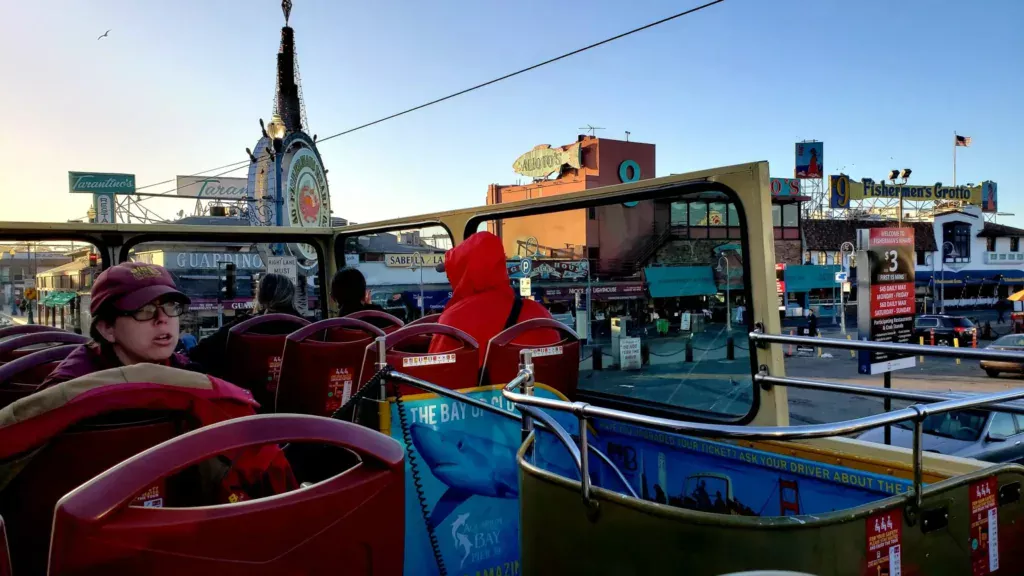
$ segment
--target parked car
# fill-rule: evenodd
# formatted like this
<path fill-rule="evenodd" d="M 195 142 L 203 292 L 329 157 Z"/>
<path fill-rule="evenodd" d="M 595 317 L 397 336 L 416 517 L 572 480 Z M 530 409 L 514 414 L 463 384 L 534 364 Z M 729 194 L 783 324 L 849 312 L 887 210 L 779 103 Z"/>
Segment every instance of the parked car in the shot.
<path fill-rule="evenodd" d="M 976 459 L 994 463 L 1024 462 L 1024 415 L 1014 413 L 978 410 L 964 410 L 928 416 L 924 421 L 922 442 L 923 450 L 953 456 Z M 891 427 L 891 444 L 895 446 L 913 448 L 913 422 L 905 421 Z M 875 428 L 862 433 L 857 439 L 878 443 L 884 443 L 884 428 Z M 963 393 L 943 393 L 950 399 L 970 396 Z M 1010 402 L 1012 406 L 1024 409 L 1024 402 Z"/>
<path fill-rule="evenodd" d="M 1021 361 L 1004 361 L 984 360 L 980 361 L 980 367 L 991 377 L 998 377 L 999 374 L 1004 372 L 1020 374 L 1024 373 L 1024 334 L 1008 334 L 1000 337 L 986 347 L 990 350 L 1015 351 L 1021 353 Z"/>
<path fill-rule="evenodd" d="M 977 334 L 977 329 L 973 322 L 967 318 L 963 317 L 947 315 L 919 315 L 915 321 L 913 343 L 920 342 L 919 338 L 923 337 L 925 345 L 930 344 L 932 331 L 934 330 L 935 344 L 940 345 L 953 346 L 953 338 L 959 338 L 959 346 L 969 346 Z"/>

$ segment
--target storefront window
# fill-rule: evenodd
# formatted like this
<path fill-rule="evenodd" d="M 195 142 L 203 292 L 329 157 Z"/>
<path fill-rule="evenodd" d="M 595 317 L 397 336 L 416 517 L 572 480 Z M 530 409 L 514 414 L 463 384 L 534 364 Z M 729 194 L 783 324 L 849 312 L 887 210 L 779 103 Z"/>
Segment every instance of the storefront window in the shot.
<path fill-rule="evenodd" d="M 772 219 L 774 227 L 782 227 L 782 206 L 777 204 L 772 204 Z"/>
<path fill-rule="evenodd" d="M 738 211 L 735 204 L 730 203 L 728 206 L 728 219 L 729 226 L 741 226 L 742 224 L 738 215 Z"/>
<path fill-rule="evenodd" d="M 782 226 L 787 227 L 799 227 L 799 204 L 793 203 L 791 204 L 786 204 L 782 206 Z"/>
<path fill-rule="evenodd" d="M 726 204 L 722 203 L 711 203 L 708 221 L 708 226 L 723 226 L 727 225 L 726 219 L 727 215 Z"/>
<path fill-rule="evenodd" d="M 687 216 L 688 212 L 688 204 L 683 202 L 673 202 L 671 205 L 671 224 L 674 226 L 686 226 L 688 222 Z"/>
<path fill-rule="evenodd" d="M 706 226 L 708 221 L 706 221 L 708 210 L 708 204 L 701 202 L 694 202 L 689 204 L 689 222 L 691 227 L 698 226 Z"/>

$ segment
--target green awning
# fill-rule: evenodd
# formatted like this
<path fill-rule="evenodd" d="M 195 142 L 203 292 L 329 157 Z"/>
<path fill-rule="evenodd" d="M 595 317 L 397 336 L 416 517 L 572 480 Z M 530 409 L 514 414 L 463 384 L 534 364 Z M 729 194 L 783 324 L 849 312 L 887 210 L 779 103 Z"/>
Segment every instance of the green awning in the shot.
<path fill-rule="evenodd" d="M 693 266 L 654 267 L 645 268 L 645 275 L 651 296 L 655 298 L 667 298 L 706 295 L 714 295 L 719 291 L 715 284 L 712 268 L 707 265 Z"/>
<path fill-rule="evenodd" d="M 835 281 L 835 273 L 842 271 L 842 266 L 838 265 L 788 265 L 784 271 L 785 289 L 787 293 L 802 292 L 823 288 L 830 289 L 840 287 Z"/>
<path fill-rule="evenodd" d="M 41 302 L 42 306 L 62 307 L 66 305 L 76 298 L 76 293 L 72 292 L 63 292 L 59 291 L 49 293 Z"/>

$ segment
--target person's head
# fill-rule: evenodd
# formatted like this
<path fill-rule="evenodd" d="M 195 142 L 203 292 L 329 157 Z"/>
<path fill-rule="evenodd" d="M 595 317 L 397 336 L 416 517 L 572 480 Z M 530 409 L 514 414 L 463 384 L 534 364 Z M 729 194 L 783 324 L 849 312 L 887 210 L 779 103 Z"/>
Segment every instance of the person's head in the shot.
<path fill-rule="evenodd" d="M 337 271 L 333 278 L 331 286 L 331 296 L 335 303 L 342 309 L 356 307 L 367 302 L 366 294 L 367 290 L 365 277 L 357 268 L 347 267 Z"/>
<path fill-rule="evenodd" d="M 263 276 L 259 284 L 256 297 L 256 304 L 259 312 L 270 312 L 289 311 L 294 309 L 295 286 L 289 277 L 279 274 L 270 273 Z"/>
<path fill-rule="evenodd" d="M 91 337 L 103 347 L 113 352 L 124 365 L 146 362 L 158 363 L 167 361 L 172 355 L 179 339 L 179 318 L 190 302 L 189 298 L 178 290 L 170 273 L 161 266 L 143 263 L 127 262 L 107 269 L 98 276 L 91 290 L 90 312 L 93 319 L 90 330 Z"/>
<path fill-rule="evenodd" d="M 473 294 L 498 289 L 511 290 L 506 264 L 505 252 L 501 239 L 488 231 L 473 233 L 462 243 L 445 253 L 444 262 L 436 267 L 436 270 L 445 272 L 453 289 L 453 302 Z"/>

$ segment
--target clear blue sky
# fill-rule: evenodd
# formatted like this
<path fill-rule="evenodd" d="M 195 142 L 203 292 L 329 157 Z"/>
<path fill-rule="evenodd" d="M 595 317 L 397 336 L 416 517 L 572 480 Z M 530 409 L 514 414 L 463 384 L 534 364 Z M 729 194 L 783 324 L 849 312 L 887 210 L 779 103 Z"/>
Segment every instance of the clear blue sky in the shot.
<path fill-rule="evenodd" d="M 511 164 L 518 155 L 539 143 L 568 144 L 587 123 L 607 128 L 598 135 L 656 143 L 658 175 L 767 159 L 775 176 L 792 175 L 794 140 L 824 140 L 826 171 L 878 179 L 891 168 L 912 167 L 915 183 L 951 182 L 952 131 L 973 137 L 974 146 L 959 153 L 958 182 L 998 181 L 1001 210 L 1018 214 L 999 221 L 1024 226 L 1020 138 L 1024 130 L 1024 2 L 1017 0 L 727 0 L 723 4 L 516 78 L 393 121 L 324 143 L 320 148 L 329 171 L 335 214 L 363 221 L 483 204 L 488 183 L 515 182 Z M 164 2 L 39 0 L 4 7 L 5 35 L 0 41 L 5 157 L 0 175 L 0 220 L 62 220 L 83 215 L 89 200 L 67 194 L 67 170 L 134 172 L 142 185 L 244 159 L 259 135 L 258 118 L 271 115 L 281 12 L 278 0 Z M 323 136 L 372 120 L 696 5 L 699 0 L 565 0 L 520 0 L 516 2 L 294 0 L 293 15 L 310 130 Z M 192 209 L 191 202 L 151 201 L 162 215 Z"/>

